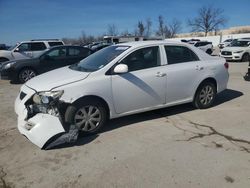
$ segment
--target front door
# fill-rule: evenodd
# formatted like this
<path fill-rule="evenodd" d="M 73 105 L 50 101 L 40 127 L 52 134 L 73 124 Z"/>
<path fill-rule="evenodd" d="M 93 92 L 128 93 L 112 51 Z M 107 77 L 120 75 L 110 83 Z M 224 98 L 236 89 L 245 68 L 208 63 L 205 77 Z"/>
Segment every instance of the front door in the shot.
<path fill-rule="evenodd" d="M 59 48 L 54 48 L 43 55 L 42 59 L 40 63 L 40 70 L 41 72 L 45 72 L 58 68 L 65 66 L 67 61 L 66 56 L 66 47 L 57 47 Z"/>
<path fill-rule="evenodd" d="M 112 90 L 115 109 L 117 113 L 123 113 L 154 107 L 165 103 L 166 87 L 166 74 L 163 67 L 161 65 L 160 51 L 158 46 L 153 47 L 149 47 L 137 50 L 133 52 L 121 61 L 122 64 L 126 64 L 128 67 L 128 73 L 122 74 L 112 75 Z"/>

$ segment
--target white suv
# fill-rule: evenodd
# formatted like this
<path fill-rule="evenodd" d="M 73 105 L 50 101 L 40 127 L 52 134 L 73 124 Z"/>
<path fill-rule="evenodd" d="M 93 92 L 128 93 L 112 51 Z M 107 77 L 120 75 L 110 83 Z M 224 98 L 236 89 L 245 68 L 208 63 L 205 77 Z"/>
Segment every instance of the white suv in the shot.
<path fill-rule="evenodd" d="M 213 47 L 212 42 L 204 41 L 197 41 L 199 42 L 195 42 L 193 45 L 198 48 L 204 51 L 208 54 L 211 55 L 213 51 Z"/>
<path fill-rule="evenodd" d="M 18 127 L 19 131 L 35 144 L 40 147 L 43 147 L 47 141 L 54 136 L 68 131 L 70 125 L 75 125 L 80 130 L 86 134 L 90 134 L 97 133 L 104 125 L 106 120 L 123 116 L 185 103 L 192 102 L 198 108 L 206 108 L 211 107 L 215 99 L 216 94 L 226 89 L 229 76 L 228 71 L 228 65 L 224 58 L 210 56 L 199 49 L 185 43 L 158 41 L 143 41 L 139 42 L 124 43 L 107 47 L 93 54 L 76 64 L 45 73 L 30 80 L 24 85 L 23 85 L 15 103 L 15 110 L 18 115 Z"/>
<path fill-rule="evenodd" d="M 38 40 L 24 41 L 20 43 L 18 43 L 14 46 L 12 47 L 8 50 L 0 50 L 0 62 L 3 62 L 11 60 L 19 59 L 23 59 L 30 58 L 34 57 L 39 54 L 43 51 L 53 46 L 55 46 L 64 45 L 63 41 L 56 39 L 40 39 Z"/>
<path fill-rule="evenodd" d="M 220 56 L 225 58 L 227 60 L 239 60 L 243 62 L 246 62 L 250 60 L 250 39 L 239 39 L 237 40 L 233 40 L 230 46 L 226 47 L 221 50 Z"/>

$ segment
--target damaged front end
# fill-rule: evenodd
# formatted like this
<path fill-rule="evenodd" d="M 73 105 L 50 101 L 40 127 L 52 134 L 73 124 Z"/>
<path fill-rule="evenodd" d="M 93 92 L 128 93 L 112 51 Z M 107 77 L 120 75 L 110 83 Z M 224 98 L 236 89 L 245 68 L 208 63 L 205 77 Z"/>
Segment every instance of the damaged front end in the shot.
<path fill-rule="evenodd" d="M 70 127 L 66 128 L 64 124 L 63 117 L 64 111 L 68 105 L 59 99 L 63 94 L 63 90 L 57 91 L 36 92 L 26 86 L 23 86 L 19 95 L 16 100 L 15 106 L 15 110 L 18 115 L 18 128 L 20 132 L 24 135 L 33 143 L 41 148 L 47 147 L 44 149 L 52 147 L 47 143 L 54 137 L 60 134 L 69 133 Z M 57 140 L 57 145 L 62 143 L 58 142 L 59 137 Z M 52 143 L 53 146 L 56 145 Z"/>

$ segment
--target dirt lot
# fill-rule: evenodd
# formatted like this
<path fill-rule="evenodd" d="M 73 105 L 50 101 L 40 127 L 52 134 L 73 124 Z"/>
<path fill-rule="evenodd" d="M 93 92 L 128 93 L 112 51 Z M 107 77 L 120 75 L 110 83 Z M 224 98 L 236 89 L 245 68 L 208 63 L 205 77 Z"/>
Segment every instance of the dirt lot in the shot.
<path fill-rule="evenodd" d="M 77 143 L 60 148 L 47 151 L 41 150 L 30 142 L 17 131 L 16 124 L 16 116 L 13 108 L 15 99 L 21 85 L 12 85 L 7 81 L 0 81 L 0 187 L 79 187 L 158 187 L 181 187 L 186 188 L 231 187 L 250 188 L 250 82 L 245 82 L 242 78 L 247 69 L 247 63 L 230 63 L 230 79 L 228 89 L 219 95 L 214 107 L 206 110 L 194 110 L 190 104 L 139 114 L 110 121 L 103 133 L 90 137 L 81 137 Z"/>

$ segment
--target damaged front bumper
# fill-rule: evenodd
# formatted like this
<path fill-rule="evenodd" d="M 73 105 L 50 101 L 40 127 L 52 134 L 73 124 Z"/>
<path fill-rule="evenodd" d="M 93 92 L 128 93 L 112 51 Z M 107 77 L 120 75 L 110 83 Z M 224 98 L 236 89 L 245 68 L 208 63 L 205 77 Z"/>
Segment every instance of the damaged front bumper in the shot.
<path fill-rule="evenodd" d="M 16 99 L 15 104 L 15 111 L 18 116 L 18 129 L 20 133 L 27 137 L 30 141 L 39 147 L 42 148 L 47 142 L 49 140 L 54 136 L 59 134 L 65 132 L 65 129 L 59 117 L 48 113 L 41 112 L 37 112 L 35 113 L 30 111 L 29 107 L 27 105 L 27 101 L 31 100 L 32 96 L 36 93 L 36 91 L 30 88 L 25 85 L 23 85 L 21 89 L 21 91 Z"/>

